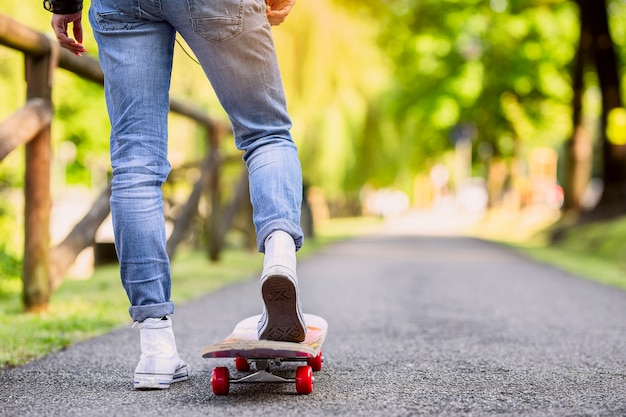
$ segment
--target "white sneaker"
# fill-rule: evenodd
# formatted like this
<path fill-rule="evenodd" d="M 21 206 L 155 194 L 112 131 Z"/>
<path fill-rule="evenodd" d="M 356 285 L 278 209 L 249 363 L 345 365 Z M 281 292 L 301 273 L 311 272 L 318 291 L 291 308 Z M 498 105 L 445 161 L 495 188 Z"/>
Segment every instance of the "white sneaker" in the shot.
<path fill-rule="evenodd" d="M 168 316 L 161 319 L 155 318 L 149 318 L 139 324 L 140 331 L 141 355 L 140 360 L 134 372 L 134 389 L 168 389 L 171 383 L 183 381 L 188 379 L 188 364 L 178 356 L 171 320 Z"/>
<path fill-rule="evenodd" d="M 302 315 L 296 271 L 295 243 L 290 235 L 281 231 L 273 232 L 266 240 L 264 267 L 260 283 L 262 296 L 264 303 L 264 309 L 258 327 L 259 340 L 270 340 L 294 342 L 302 342 L 306 335 L 306 326 Z"/>

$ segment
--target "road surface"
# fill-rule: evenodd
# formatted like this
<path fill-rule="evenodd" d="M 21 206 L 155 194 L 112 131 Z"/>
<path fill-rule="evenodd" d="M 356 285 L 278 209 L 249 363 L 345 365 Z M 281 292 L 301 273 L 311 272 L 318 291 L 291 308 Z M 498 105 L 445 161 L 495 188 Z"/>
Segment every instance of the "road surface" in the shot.
<path fill-rule="evenodd" d="M 242 317 L 260 313 L 261 306 L 256 276 L 179 307 L 173 317 L 179 352 L 191 364 L 191 379 L 163 391 L 132 391 L 131 377 L 139 355 L 138 328 L 124 327 L 22 367 L 0 372 L 0 416 L 347 416 L 626 416 L 626 292 L 597 284 L 532 261 L 501 246 L 468 237 L 403 235 L 385 233 L 333 244 L 300 262 L 299 271 L 304 310 L 326 317 L 330 330 L 324 349 L 324 369 L 317 374 L 312 395 L 297 396 L 293 385 L 233 385 L 227 397 L 216 397 L 209 388 L 212 367 L 228 362 L 200 358 L 201 345 L 221 340 Z"/>

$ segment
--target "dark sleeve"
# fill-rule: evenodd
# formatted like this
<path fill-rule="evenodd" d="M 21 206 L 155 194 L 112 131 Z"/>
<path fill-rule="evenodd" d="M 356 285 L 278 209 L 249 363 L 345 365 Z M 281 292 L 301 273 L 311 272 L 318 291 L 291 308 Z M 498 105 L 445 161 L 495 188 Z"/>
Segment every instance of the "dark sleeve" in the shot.
<path fill-rule="evenodd" d="M 43 7 L 47 10 L 55 14 L 71 14 L 76 13 L 82 11 L 83 7 L 83 0 L 43 0 Z"/>

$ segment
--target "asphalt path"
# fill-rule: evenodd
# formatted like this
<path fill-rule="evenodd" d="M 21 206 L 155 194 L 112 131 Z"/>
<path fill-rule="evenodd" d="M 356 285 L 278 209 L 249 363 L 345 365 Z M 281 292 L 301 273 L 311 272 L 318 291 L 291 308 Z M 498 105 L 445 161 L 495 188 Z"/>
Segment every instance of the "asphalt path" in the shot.
<path fill-rule="evenodd" d="M 0 416 L 406 416 L 423 415 L 466 416 L 626 416 L 626 292 L 597 284 L 530 260 L 496 244 L 465 237 L 380 234 L 334 244 L 300 262 L 299 271 L 304 310 L 326 317 L 330 331 L 324 347 L 324 369 L 315 375 L 314 392 L 306 396 L 296 395 L 292 384 L 233 384 L 229 396 L 217 397 L 209 389 L 212 367 L 226 364 L 235 370 L 231 361 L 202 359 L 200 353 L 202 345 L 220 340 L 243 317 L 261 312 L 257 277 L 177 307 L 173 317 L 179 352 L 191 365 L 191 379 L 163 391 L 134 391 L 130 380 L 139 355 L 139 330 L 129 325 L 27 365 L 0 372 Z"/>

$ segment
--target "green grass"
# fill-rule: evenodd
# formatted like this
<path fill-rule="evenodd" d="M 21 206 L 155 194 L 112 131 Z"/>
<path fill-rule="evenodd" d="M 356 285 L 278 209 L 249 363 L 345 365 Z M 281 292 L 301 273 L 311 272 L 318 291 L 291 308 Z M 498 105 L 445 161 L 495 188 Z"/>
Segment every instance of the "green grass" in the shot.
<path fill-rule="evenodd" d="M 19 365 L 75 343 L 107 332 L 114 328 L 130 321 L 128 312 L 129 302 L 120 282 L 117 265 L 98 267 L 89 279 L 66 279 L 63 284 L 53 295 L 47 312 L 43 314 L 23 313 L 20 296 L 21 284 L 18 280 L 10 280 L 10 288 L 2 288 L 0 292 L 3 309 L 0 313 L 0 366 L 12 366 Z M 172 264 L 173 288 L 172 300 L 176 303 L 181 303 L 215 290 L 232 282 L 249 278 L 261 268 L 262 258 L 255 253 L 233 250 L 224 252 L 222 260 L 218 263 L 211 263 L 200 253 L 185 253 L 178 256 Z"/>
<path fill-rule="evenodd" d="M 537 247 L 518 245 L 513 245 L 513 247 L 533 259 L 540 262 L 557 267 L 578 276 L 608 285 L 624 289 L 626 290 L 626 270 L 621 259 L 610 260 L 595 256 L 591 254 L 577 252 L 561 247 Z"/>
<path fill-rule="evenodd" d="M 492 213 L 474 227 L 470 234 L 475 236 L 503 243 L 537 261 L 554 266 L 581 277 L 615 287 L 626 289 L 626 259 L 625 255 L 626 239 L 626 217 L 603 222 L 581 225 L 569 228 L 559 243 L 551 243 L 550 236 L 556 225 L 570 220 L 563 219 L 557 212 L 538 212 L 510 214 Z"/>
<path fill-rule="evenodd" d="M 23 313 L 21 299 L 21 282 L 18 277 L 0 278 L 0 368 L 18 366 L 69 346 L 74 343 L 100 335 L 124 324 L 131 324 L 128 312 L 129 302 L 120 282 L 117 265 L 97 267 L 89 279 L 66 279 L 63 284 L 53 295 L 47 312 L 43 314 Z M 236 250 L 225 250 L 219 263 L 210 263 L 203 254 L 180 249 L 172 263 L 172 301 L 181 304 L 235 282 L 252 278 L 262 270 L 262 255 L 252 251 Z M 380 219 L 338 219 L 321 226 L 315 239 L 308 239 L 298 256 L 303 259 L 330 242 L 369 232 L 380 224 Z"/>

